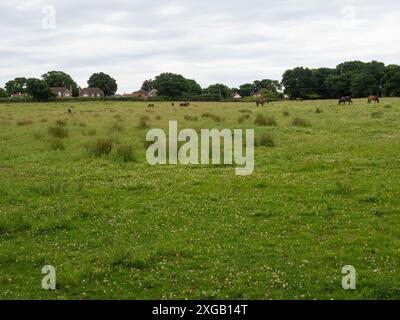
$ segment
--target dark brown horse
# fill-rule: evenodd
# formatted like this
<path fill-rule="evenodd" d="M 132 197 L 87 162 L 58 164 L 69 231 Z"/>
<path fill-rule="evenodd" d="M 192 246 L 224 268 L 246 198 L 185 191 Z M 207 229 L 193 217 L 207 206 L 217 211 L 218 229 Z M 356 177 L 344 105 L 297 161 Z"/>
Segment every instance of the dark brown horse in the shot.
<path fill-rule="evenodd" d="M 374 103 L 379 103 L 380 101 L 378 96 L 376 96 L 372 95 L 368 97 L 368 103 L 372 103 L 370 102 L 374 101 Z"/>
<path fill-rule="evenodd" d="M 180 106 L 183 107 L 189 107 L 190 105 L 190 103 L 188 102 L 183 102 L 185 103 L 181 103 Z"/>
<path fill-rule="evenodd" d="M 352 98 L 349 96 L 344 96 L 340 98 L 339 101 L 340 106 L 341 104 L 345 104 L 348 103 L 349 105 L 353 103 Z"/>

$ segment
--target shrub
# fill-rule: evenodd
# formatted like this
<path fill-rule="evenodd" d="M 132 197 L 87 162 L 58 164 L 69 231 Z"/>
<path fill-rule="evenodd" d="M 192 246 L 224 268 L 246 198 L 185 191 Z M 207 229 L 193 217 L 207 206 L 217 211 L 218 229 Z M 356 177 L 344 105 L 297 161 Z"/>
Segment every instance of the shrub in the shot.
<path fill-rule="evenodd" d="M 198 118 L 194 116 L 186 115 L 185 114 L 184 119 L 187 121 L 198 121 Z"/>
<path fill-rule="evenodd" d="M 61 127 L 65 127 L 67 124 L 68 123 L 64 120 L 59 120 L 61 119 L 57 120 L 56 121 L 56 125 Z"/>
<path fill-rule="evenodd" d="M 65 147 L 62 139 L 60 138 L 52 138 L 50 142 L 50 148 L 55 151 L 64 151 L 65 149 Z"/>
<path fill-rule="evenodd" d="M 159 115 L 157 115 L 156 118 L 156 120 L 161 120 L 163 118 Z"/>
<path fill-rule="evenodd" d="M 142 116 L 139 120 L 138 128 L 141 129 L 145 129 L 150 128 L 149 119 L 150 118 L 146 116 Z"/>
<path fill-rule="evenodd" d="M 43 132 L 39 131 L 33 133 L 33 136 L 36 140 L 40 140 L 44 138 L 45 136 L 45 134 Z"/>
<path fill-rule="evenodd" d="M 393 107 L 389 104 L 387 104 L 383 106 L 385 107 L 383 108 L 387 109 L 391 109 Z"/>
<path fill-rule="evenodd" d="M 79 124 L 80 127 L 86 127 L 87 125 L 87 124 L 82 122 L 82 123 Z"/>
<path fill-rule="evenodd" d="M 68 130 L 69 129 L 58 126 L 51 126 L 53 127 L 49 127 L 48 130 L 49 135 L 50 135 L 57 138 L 67 138 L 69 134 L 68 135 Z"/>
<path fill-rule="evenodd" d="M 247 115 L 244 115 L 238 119 L 239 124 L 241 124 L 245 122 L 246 120 L 250 119 L 250 115 L 249 114 L 245 114 Z"/>
<path fill-rule="evenodd" d="M 17 121 L 17 126 L 25 126 L 32 125 L 33 123 L 33 121 L 29 120 L 21 120 Z"/>
<path fill-rule="evenodd" d="M 289 111 L 284 111 L 283 114 L 286 118 L 287 117 L 290 115 Z"/>
<path fill-rule="evenodd" d="M 292 124 L 293 126 L 306 127 L 311 127 L 311 123 L 308 121 L 302 118 L 296 117 L 296 118 L 292 120 Z"/>
<path fill-rule="evenodd" d="M 49 121 L 45 118 L 43 118 L 39 121 L 42 123 L 46 123 Z"/>
<path fill-rule="evenodd" d="M 255 121 L 255 124 L 259 126 L 277 126 L 277 124 L 276 119 L 272 116 L 265 116 L 261 114 L 257 114 Z"/>
<path fill-rule="evenodd" d="M 136 161 L 133 151 L 133 149 L 132 145 L 126 144 L 122 145 L 119 145 L 116 150 L 118 157 L 122 159 L 125 162 L 132 162 Z"/>
<path fill-rule="evenodd" d="M 315 112 L 315 113 L 319 114 L 323 113 L 323 110 L 319 108 L 317 108 Z"/>
<path fill-rule="evenodd" d="M 114 131 L 119 132 L 123 131 L 123 129 L 122 125 L 118 124 L 120 123 L 114 122 L 116 123 L 113 123 L 110 129 L 110 130 L 114 132 Z"/>
<path fill-rule="evenodd" d="M 375 119 L 378 118 L 382 118 L 384 114 L 382 111 L 378 111 L 371 113 L 371 117 Z"/>
<path fill-rule="evenodd" d="M 256 146 L 269 147 L 274 147 L 275 145 L 274 139 L 270 133 L 264 133 L 257 139 L 256 140 Z"/>
<path fill-rule="evenodd" d="M 95 143 L 87 145 L 86 148 L 89 153 L 97 157 L 101 157 L 101 156 L 110 154 L 112 150 L 113 144 L 112 140 L 110 139 L 103 138 L 99 138 Z"/>
<path fill-rule="evenodd" d="M 238 112 L 242 113 L 246 113 L 251 114 L 252 112 L 252 110 L 247 109 L 243 109 Z"/>

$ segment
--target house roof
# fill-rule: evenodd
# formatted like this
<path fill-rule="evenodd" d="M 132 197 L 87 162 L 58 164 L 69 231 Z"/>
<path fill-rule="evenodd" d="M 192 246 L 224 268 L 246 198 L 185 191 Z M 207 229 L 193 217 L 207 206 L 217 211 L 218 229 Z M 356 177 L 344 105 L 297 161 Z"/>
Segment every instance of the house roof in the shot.
<path fill-rule="evenodd" d="M 102 91 L 100 88 L 96 88 L 88 87 L 90 88 L 85 88 L 80 90 L 81 95 L 82 94 L 94 95 L 101 94 L 99 95 L 104 95 L 103 89 Z"/>

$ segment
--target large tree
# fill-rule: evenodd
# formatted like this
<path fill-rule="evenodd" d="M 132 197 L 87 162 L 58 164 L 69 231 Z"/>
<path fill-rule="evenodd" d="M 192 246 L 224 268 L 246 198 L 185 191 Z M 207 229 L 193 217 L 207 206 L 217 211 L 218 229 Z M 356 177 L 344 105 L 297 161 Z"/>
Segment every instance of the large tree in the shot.
<path fill-rule="evenodd" d="M 165 96 L 173 98 L 176 98 L 189 93 L 190 91 L 190 85 L 188 81 L 182 75 L 170 73 L 162 73 L 155 78 L 153 82 L 154 88 L 158 90 L 158 95 Z"/>
<path fill-rule="evenodd" d="M 2 88 L 0 88 L 0 98 L 4 98 L 9 97 L 8 93 Z"/>
<path fill-rule="evenodd" d="M 142 85 L 141 88 L 141 90 L 148 92 L 149 92 L 154 89 L 154 84 L 152 79 L 148 79 L 150 80 L 145 80 Z"/>
<path fill-rule="evenodd" d="M 255 91 L 257 91 L 261 89 L 266 89 L 274 93 L 277 93 L 282 90 L 282 86 L 279 81 L 275 80 L 268 79 L 264 79 L 262 80 L 258 80 L 254 81 L 254 85 Z"/>
<path fill-rule="evenodd" d="M 187 81 L 189 88 L 189 92 L 187 92 L 191 95 L 201 95 L 202 93 L 202 89 L 201 87 L 195 80 L 187 79 Z"/>
<path fill-rule="evenodd" d="M 242 85 L 240 85 L 239 90 L 239 92 L 240 96 L 245 97 L 251 96 L 256 92 L 256 88 L 254 84 L 248 83 Z"/>
<path fill-rule="evenodd" d="M 384 81 L 384 92 L 386 96 L 400 96 L 400 66 L 396 65 L 389 65 L 385 68 Z"/>
<path fill-rule="evenodd" d="M 26 94 L 27 92 L 27 85 L 28 79 L 24 77 L 19 77 L 9 81 L 5 84 L 5 89 L 9 95 L 21 93 L 19 94 Z"/>
<path fill-rule="evenodd" d="M 204 90 L 204 93 L 208 95 L 217 95 L 224 99 L 228 99 L 232 97 L 232 90 L 227 86 L 223 84 L 215 84 L 210 86 Z"/>
<path fill-rule="evenodd" d="M 114 79 L 109 75 L 102 72 L 98 73 L 96 73 L 91 76 L 88 81 L 89 88 L 90 87 L 99 88 L 103 91 L 106 96 L 110 96 L 115 94 L 118 88 L 116 80 Z"/>
<path fill-rule="evenodd" d="M 47 82 L 43 80 L 33 78 L 29 78 L 27 82 L 27 92 L 34 100 L 43 101 L 49 100 L 49 99 L 54 97 L 55 96 L 51 91 L 49 86 Z"/>
<path fill-rule="evenodd" d="M 72 94 L 75 96 L 79 96 L 78 87 L 76 83 L 72 78 L 71 76 L 62 71 L 50 71 L 43 75 L 42 76 L 43 80 L 47 82 L 50 87 L 65 87 L 69 89 L 72 88 Z"/>
<path fill-rule="evenodd" d="M 306 98 L 311 95 L 314 94 L 317 86 L 316 80 L 314 76 L 313 71 L 308 68 L 298 67 L 291 70 L 287 70 L 283 75 L 282 81 L 282 85 L 285 87 L 284 92 L 292 98 L 300 98 L 298 97 Z"/>

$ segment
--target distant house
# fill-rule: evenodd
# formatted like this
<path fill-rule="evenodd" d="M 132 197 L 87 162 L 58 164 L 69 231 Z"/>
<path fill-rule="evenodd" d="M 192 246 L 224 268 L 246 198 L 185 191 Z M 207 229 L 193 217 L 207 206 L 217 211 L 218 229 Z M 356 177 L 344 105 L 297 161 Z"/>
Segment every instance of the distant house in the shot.
<path fill-rule="evenodd" d="M 58 97 L 71 97 L 72 95 L 72 93 L 68 88 L 64 87 L 51 87 L 50 89 L 52 93 L 56 95 Z"/>
<path fill-rule="evenodd" d="M 124 97 L 146 97 L 147 93 L 147 91 L 141 90 L 128 94 L 124 94 Z"/>
<path fill-rule="evenodd" d="M 242 95 L 241 97 L 237 92 L 233 97 L 233 99 L 238 100 L 242 99 Z"/>
<path fill-rule="evenodd" d="M 99 88 L 89 88 L 91 87 L 83 89 L 79 88 L 79 97 L 95 97 L 99 98 L 100 97 L 104 97 L 105 95 L 103 91 Z"/>
<path fill-rule="evenodd" d="M 11 98 L 21 97 L 26 96 L 26 95 L 19 93 L 12 93 L 11 96 Z"/>
<path fill-rule="evenodd" d="M 155 89 L 153 89 L 147 93 L 147 97 L 153 97 L 157 96 L 158 91 Z"/>
<path fill-rule="evenodd" d="M 150 91 L 140 90 L 129 94 L 125 94 L 122 96 L 127 97 L 137 97 L 146 98 L 153 97 L 157 96 L 157 92 L 159 92 L 155 89 L 154 89 Z"/>

